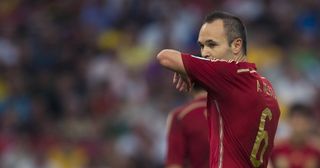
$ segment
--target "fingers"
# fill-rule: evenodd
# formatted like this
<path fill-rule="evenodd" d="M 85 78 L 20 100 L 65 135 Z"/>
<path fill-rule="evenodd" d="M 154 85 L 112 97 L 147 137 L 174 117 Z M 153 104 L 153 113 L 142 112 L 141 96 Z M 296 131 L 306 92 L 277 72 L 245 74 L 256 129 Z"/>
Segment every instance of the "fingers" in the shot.
<path fill-rule="evenodd" d="M 192 81 L 191 83 L 190 77 L 189 79 L 186 75 L 183 79 L 186 84 L 186 87 L 187 91 L 186 89 L 187 92 L 191 91 L 191 90 L 193 86 Z"/>
<path fill-rule="evenodd" d="M 176 89 L 181 92 L 190 92 L 192 90 L 193 84 L 189 78 L 185 76 L 182 76 L 178 73 L 174 73 L 173 80 L 173 84 L 177 85 L 176 86 Z"/>
<path fill-rule="evenodd" d="M 178 91 L 183 92 L 187 92 L 191 90 L 191 88 L 188 83 L 182 80 L 180 80 L 179 83 L 180 84 L 176 87 Z"/>
<path fill-rule="evenodd" d="M 183 81 L 181 87 L 179 89 L 180 92 L 185 92 L 188 88 L 187 87 L 187 83 Z"/>
<path fill-rule="evenodd" d="M 179 91 L 183 91 L 186 87 L 186 82 L 183 80 L 184 79 L 179 76 L 178 81 L 176 85 L 176 89 Z"/>
<path fill-rule="evenodd" d="M 178 73 L 175 72 L 173 78 L 173 84 L 175 84 L 178 80 Z"/>

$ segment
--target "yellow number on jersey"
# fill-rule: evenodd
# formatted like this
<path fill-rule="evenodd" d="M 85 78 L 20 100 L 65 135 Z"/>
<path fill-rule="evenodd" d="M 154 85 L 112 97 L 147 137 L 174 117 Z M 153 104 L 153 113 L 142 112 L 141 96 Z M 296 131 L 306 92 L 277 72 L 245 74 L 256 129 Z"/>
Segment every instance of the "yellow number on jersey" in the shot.
<path fill-rule="evenodd" d="M 254 167 L 259 167 L 263 162 L 263 157 L 265 152 L 268 145 L 268 133 L 265 129 L 265 123 L 267 118 L 270 121 L 272 118 L 272 114 L 269 108 L 265 108 L 267 109 L 263 110 L 260 120 L 259 130 L 258 131 L 253 148 L 251 153 L 250 160 Z M 257 154 L 263 141 L 264 141 L 264 145 L 261 151 L 260 157 L 261 158 L 257 159 Z"/>

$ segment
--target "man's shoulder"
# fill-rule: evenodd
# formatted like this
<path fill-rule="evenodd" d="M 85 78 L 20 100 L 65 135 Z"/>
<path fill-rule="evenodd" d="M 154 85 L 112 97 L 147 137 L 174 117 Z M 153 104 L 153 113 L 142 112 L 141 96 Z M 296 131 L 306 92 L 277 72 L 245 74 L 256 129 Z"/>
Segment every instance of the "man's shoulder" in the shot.
<path fill-rule="evenodd" d="M 230 75 L 235 76 L 237 76 L 243 74 L 248 74 L 257 73 L 257 69 L 255 64 L 249 62 L 243 61 L 227 60 L 221 59 L 210 59 L 209 61 L 216 64 L 214 64 L 216 69 L 220 71 L 220 73 L 230 76 Z"/>
<path fill-rule="evenodd" d="M 177 117 L 182 110 L 183 110 L 184 106 L 185 105 L 180 105 L 182 106 L 177 107 L 170 111 L 168 117 L 174 118 L 178 118 Z"/>
<path fill-rule="evenodd" d="M 191 100 L 191 101 L 183 105 L 178 107 L 171 111 L 169 115 L 171 115 L 173 119 L 181 120 L 185 117 L 192 112 L 197 111 L 195 110 L 206 108 L 207 102 L 206 104 L 206 99 L 194 99 L 196 100 Z"/>

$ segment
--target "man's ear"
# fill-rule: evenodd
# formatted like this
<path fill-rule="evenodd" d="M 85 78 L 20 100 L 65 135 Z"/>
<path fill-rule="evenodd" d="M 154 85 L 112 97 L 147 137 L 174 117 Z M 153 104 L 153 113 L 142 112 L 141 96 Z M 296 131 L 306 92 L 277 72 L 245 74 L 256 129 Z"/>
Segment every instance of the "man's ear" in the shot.
<path fill-rule="evenodd" d="M 236 40 L 235 38 L 231 44 L 231 46 L 233 54 L 238 55 L 240 53 L 241 53 L 243 42 L 244 41 L 240 38 L 236 38 Z"/>

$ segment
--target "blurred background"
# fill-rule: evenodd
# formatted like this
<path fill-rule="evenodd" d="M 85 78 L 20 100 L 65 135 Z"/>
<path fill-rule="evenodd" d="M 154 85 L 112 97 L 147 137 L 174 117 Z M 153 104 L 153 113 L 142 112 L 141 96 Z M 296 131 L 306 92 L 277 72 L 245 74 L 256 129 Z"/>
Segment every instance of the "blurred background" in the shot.
<path fill-rule="evenodd" d="M 286 110 L 294 103 L 298 102 L 310 107 L 315 115 L 312 119 L 316 122 L 320 116 L 320 1 L 316 0 L 199 0 L 195 1 L 191 0 L 0 0 L 0 167 L 5 168 L 156 168 L 164 166 L 166 139 L 166 118 L 169 111 L 187 100 L 188 95 L 177 92 L 171 84 L 172 73 L 162 68 L 156 63 L 155 56 L 162 48 L 172 48 L 195 54 L 200 50 L 197 44 L 197 35 L 204 16 L 213 9 L 226 10 L 241 17 L 247 26 L 249 40 L 249 59 L 257 64 L 258 71 L 270 79 L 276 91 L 283 112 L 277 136 L 277 141 L 290 135 L 290 126 L 286 121 Z M 315 123 L 312 135 L 316 142 L 320 142 L 318 127 Z"/>

